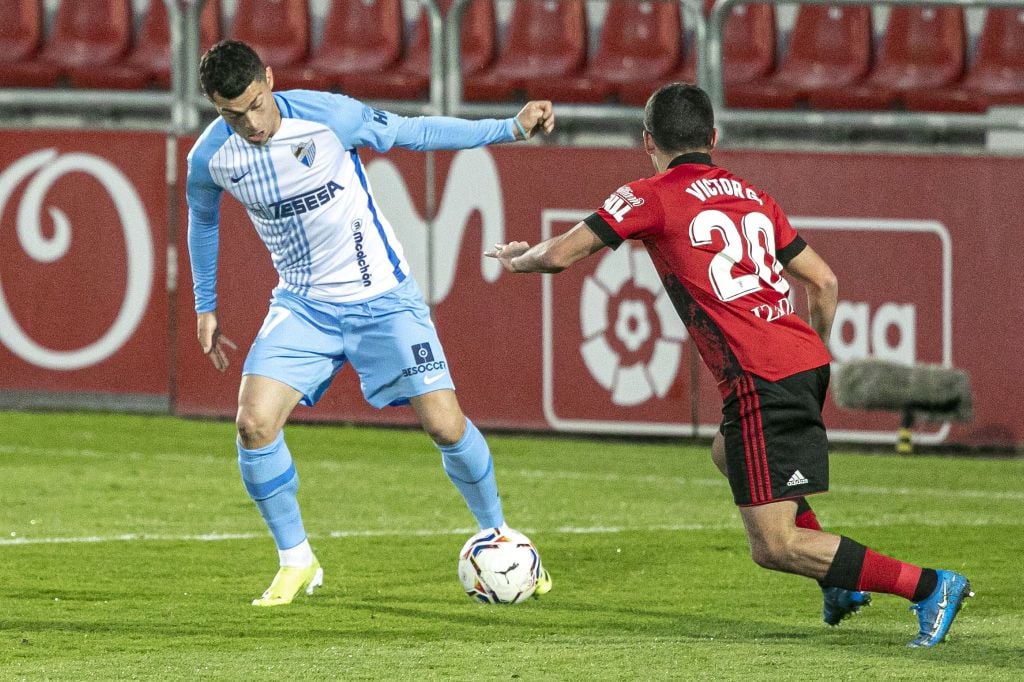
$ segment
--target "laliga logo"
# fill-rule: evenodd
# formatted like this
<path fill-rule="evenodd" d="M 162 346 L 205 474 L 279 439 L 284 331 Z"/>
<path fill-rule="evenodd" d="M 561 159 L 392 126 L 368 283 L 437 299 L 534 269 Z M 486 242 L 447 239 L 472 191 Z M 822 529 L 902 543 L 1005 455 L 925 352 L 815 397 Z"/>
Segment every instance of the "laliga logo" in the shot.
<path fill-rule="evenodd" d="M 626 243 L 615 251 L 610 251 L 599 263 L 593 275 L 585 279 L 581 295 L 581 330 L 584 340 L 580 348 L 584 362 L 594 379 L 612 394 L 612 403 L 623 406 L 640 405 L 653 397 L 664 398 L 676 376 L 680 365 L 683 343 L 687 338 L 686 330 L 664 288 L 657 272 L 644 250 Z M 655 323 L 660 332 L 656 336 Z"/>
<path fill-rule="evenodd" d="M 490 154 L 484 148 L 459 151 L 454 157 L 436 217 L 433 221 L 436 237 L 429 239 L 430 226 L 419 215 L 409 195 L 402 175 L 390 161 L 381 157 L 367 164 L 367 172 L 376 197 L 390 219 L 400 241 L 405 247 L 405 255 L 417 280 L 428 284 L 424 293 L 430 303 L 438 303 L 446 298 L 454 283 L 456 267 L 467 222 L 475 210 L 479 211 L 482 219 L 482 244 L 486 246 L 505 241 L 504 210 L 497 168 Z M 480 262 L 482 275 L 487 282 L 495 282 L 503 269 L 497 260 L 483 257 L 481 248 Z"/>
<path fill-rule="evenodd" d="M 29 154 L 12 164 L 0 177 L 0 217 L 15 188 L 27 177 L 36 173 L 27 185 L 17 212 L 17 235 L 24 252 L 40 263 L 52 263 L 67 254 L 71 240 L 71 226 L 67 215 L 58 208 L 49 207 L 48 211 L 52 225 L 52 236 L 47 237 L 42 228 L 40 213 L 47 192 L 60 177 L 70 172 L 86 173 L 98 180 L 112 198 L 119 216 L 125 239 L 127 263 L 127 288 L 120 310 L 113 324 L 99 340 L 85 347 L 69 351 L 60 351 L 47 348 L 28 336 L 16 321 L 0 287 L 0 342 L 25 361 L 46 369 L 57 370 L 74 370 L 93 365 L 115 353 L 132 335 L 145 311 L 149 299 L 153 270 L 153 252 L 148 221 L 144 207 L 128 178 L 116 167 L 100 157 L 81 153 L 72 153 L 61 156 L 52 148 Z"/>

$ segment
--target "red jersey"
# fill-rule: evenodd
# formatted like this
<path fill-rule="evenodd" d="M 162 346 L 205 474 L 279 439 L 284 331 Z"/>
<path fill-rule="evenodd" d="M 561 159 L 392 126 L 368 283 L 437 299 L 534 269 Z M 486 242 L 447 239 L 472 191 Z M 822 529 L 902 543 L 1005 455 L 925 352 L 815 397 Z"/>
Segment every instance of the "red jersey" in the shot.
<path fill-rule="evenodd" d="M 642 240 L 679 315 L 724 394 L 729 391 L 734 379 L 749 372 L 772 382 L 831 362 L 829 353 L 817 334 L 794 312 L 788 283 L 781 275 L 782 268 L 806 246 L 772 198 L 726 170 L 713 166 L 709 154 L 691 153 L 676 157 L 665 172 L 627 184 L 612 194 L 602 207 L 584 221 L 611 248 L 616 248 L 626 239 Z"/>

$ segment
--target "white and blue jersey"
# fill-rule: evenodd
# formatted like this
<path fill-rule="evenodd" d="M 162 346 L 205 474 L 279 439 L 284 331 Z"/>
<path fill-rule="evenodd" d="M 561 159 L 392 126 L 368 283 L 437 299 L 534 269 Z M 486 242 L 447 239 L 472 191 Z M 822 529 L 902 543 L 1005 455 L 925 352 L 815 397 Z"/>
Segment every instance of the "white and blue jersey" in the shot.
<path fill-rule="evenodd" d="M 220 200 L 225 190 L 244 205 L 279 274 L 268 315 L 247 356 L 242 373 L 271 377 L 300 391 L 304 405 L 313 405 L 348 361 L 359 375 L 363 396 L 376 408 L 408 402 L 408 398 L 436 390 L 454 388 L 444 351 L 394 231 L 377 204 L 356 148 L 367 145 L 380 152 L 398 146 L 419 150 L 463 149 L 515 139 L 513 119 L 472 121 L 441 117 L 408 118 L 377 110 L 345 96 L 311 91 L 289 91 L 273 95 L 282 115 L 281 127 L 265 145 L 252 145 L 219 119 L 209 125 L 188 155 L 189 246 L 197 313 L 209 312 L 217 309 L 216 287 Z"/>
<path fill-rule="evenodd" d="M 356 149 L 365 145 L 382 152 L 396 146 L 419 150 L 461 149 L 514 140 L 512 119 L 471 121 L 444 117 L 407 118 L 372 108 L 350 97 L 329 93 L 299 90 L 273 94 L 282 116 L 281 127 L 265 145 L 254 146 L 237 134 L 220 118 L 209 125 L 188 155 L 187 197 L 189 208 L 188 240 L 197 313 L 216 310 L 216 274 L 219 239 L 219 203 L 225 190 L 244 205 L 279 274 L 279 288 L 314 300 L 338 303 L 366 300 L 393 289 L 409 275 L 410 269 L 391 225 L 379 209 Z"/>

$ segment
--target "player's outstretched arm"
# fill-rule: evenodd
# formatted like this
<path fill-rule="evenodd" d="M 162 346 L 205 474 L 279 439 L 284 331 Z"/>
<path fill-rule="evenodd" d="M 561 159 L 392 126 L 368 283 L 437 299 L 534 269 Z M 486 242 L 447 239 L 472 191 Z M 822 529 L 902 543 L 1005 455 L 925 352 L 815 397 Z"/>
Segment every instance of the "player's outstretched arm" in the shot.
<path fill-rule="evenodd" d="M 809 306 L 809 321 L 812 327 L 827 346 L 838 302 L 838 282 L 836 276 L 827 264 L 810 246 L 806 247 L 786 264 L 785 270 L 806 286 Z"/>
<path fill-rule="evenodd" d="M 544 100 L 529 101 L 517 114 L 516 119 L 523 130 L 519 132 L 517 125 L 516 139 L 529 139 L 538 132 L 549 134 L 554 130 L 555 120 L 552 102 Z M 525 137 L 521 136 L 525 131 Z"/>
<path fill-rule="evenodd" d="M 199 342 L 203 351 L 210 359 L 216 369 L 222 372 L 226 371 L 230 363 L 225 349 L 237 350 L 237 346 L 229 339 L 221 334 L 219 329 L 216 311 L 197 313 L 197 333 Z"/>
<path fill-rule="evenodd" d="M 493 250 L 485 252 L 485 256 L 498 259 L 507 271 L 515 273 L 537 272 L 548 273 L 557 273 L 601 249 L 605 244 L 585 223 L 581 222 L 567 232 L 531 247 L 525 242 L 513 242 L 506 244 L 496 244 Z"/>

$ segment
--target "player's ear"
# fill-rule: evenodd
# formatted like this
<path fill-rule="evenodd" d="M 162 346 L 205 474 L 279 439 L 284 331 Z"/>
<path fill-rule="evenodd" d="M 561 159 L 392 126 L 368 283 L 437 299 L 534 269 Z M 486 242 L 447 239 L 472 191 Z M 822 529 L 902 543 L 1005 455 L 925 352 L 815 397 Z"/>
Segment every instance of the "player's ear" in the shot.
<path fill-rule="evenodd" d="M 717 128 L 713 128 L 712 131 L 709 149 L 709 151 L 714 149 L 717 143 L 718 133 Z"/>
<path fill-rule="evenodd" d="M 273 86 L 274 82 L 272 70 L 270 66 L 266 66 L 265 75 L 269 90 L 273 90 Z"/>
<path fill-rule="evenodd" d="M 645 129 L 643 132 L 643 143 L 646 154 L 652 155 L 656 153 L 656 147 L 654 142 L 653 137 L 650 132 Z"/>

